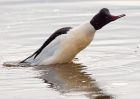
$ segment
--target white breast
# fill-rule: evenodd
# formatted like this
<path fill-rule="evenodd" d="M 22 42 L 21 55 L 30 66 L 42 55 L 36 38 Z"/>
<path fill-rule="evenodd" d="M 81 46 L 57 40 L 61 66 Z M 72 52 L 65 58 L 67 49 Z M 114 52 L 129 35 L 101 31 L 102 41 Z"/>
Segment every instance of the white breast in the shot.
<path fill-rule="evenodd" d="M 65 63 L 69 62 L 82 50 L 89 45 L 93 38 L 96 30 L 94 28 L 90 23 L 85 23 L 87 24 L 84 24 L 80 26 L 76 27 L 72 29 L 66 34 L 64 34 L 58 37 L 47 46 L 41 53 L 38 57 L 38 59 L 41 60 L 37 63 L 40 65 L 44 65 L 60 63 Z"/>
<path fill-rule="evenodd" d="M 80 48 L 78 49 L 83 49 L 84 48 L 88 45 L 89 45 L 93 38 L 96 30 L 94 28 L 90 23 L 85 23 L 87 24 L 84 24 L 76 28 L 72 29 L 74 30 L 69 31 L 73 33 L 68 33 L 73 36 L 73 40 L 76 41 L 74 43 L 78 45 L 76 46 Z"/>
<path fill-rule="evenodd" d="M 32 57 L 26 59 L 26 62 L 30 64 L 31 65 L 47 65 L 51 64 L 64 63 L 71 62 L 72 60 L 78 53 L 89 45 L 93 38 L 96 30 L 94 28 L 90 23 L 86 23 L 86 24 L 81 25 L 70 30 L 67 34 L 63 34 L 57 37 L 44 48 L 39 54 L 36 58 L 34 58 L 34 54 Z"/>

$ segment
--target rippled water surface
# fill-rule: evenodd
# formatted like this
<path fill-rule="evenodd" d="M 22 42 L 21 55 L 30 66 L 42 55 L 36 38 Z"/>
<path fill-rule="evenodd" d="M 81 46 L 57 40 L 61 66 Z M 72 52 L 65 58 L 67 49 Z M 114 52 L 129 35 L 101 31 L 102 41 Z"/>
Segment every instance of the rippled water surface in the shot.
<path fill-rule="evenodd" d="M 140 99 L 140 33 L 140 1 L 106 1 L 80 0 L 76 1 L 72 0 L 67 2 L 63 0 L 59 1 L 52 0 L 0 0 L 0 57 L 0 99 L 67 99 L 113 99 Z M 21 60 L 25 58 L 32 53 L 41 46 L 44 41 L 56 30 L 61 27 L 72 26 L 76 26 L 90 20 L 94 14 L 98 12 L 103 6 L 109 8 L 113 14 L 120 14 L 125 13 L 127 16 L 109 24 L 97 32 L 93 41 L 88 47 L 77 56 L 77 63 L 73 64 L 68 64 L 45 66 L 37 66 L 35 67 L 10 65 L 4 66 L 3 63 L 11 60 L 14 65 L 13 61 L 17 61 Z"/>

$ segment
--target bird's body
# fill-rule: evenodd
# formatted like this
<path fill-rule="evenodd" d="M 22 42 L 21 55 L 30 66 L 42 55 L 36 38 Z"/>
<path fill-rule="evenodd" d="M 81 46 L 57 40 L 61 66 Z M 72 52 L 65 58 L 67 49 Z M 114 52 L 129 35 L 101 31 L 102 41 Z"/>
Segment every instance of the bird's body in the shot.
<path fill-rule="evenodd" d="M 72 61 L 72 60 L 77 54 L 78 53 L 89 45 L 93 38 L 96 30 L 94 28 L 90 23 L 86 23 L 84 24 L 79 26 L 68 30 L 69 31 L 64 31 L 64 32 L 68 32 L 59 35 L 52 40 L 48 45 L 44 47 L 40 53 L 36 56 L 37 53 L 28 58 L 23 61 L 26 62 L 32 65 L 44 65 L 60 63 L 67 63 Z M 63 32 L 63 30 L 61 31 Z"/>
<path fill-rule="evenodd" d="M 69 27 L 62 28 L 53 33 L 46 41 L 37 51 L 27 58 L 20 63 L 27 63 L 31 65 L 45 65 L 63 63 L 67 63 L 72 61 L 73 59 L 78 53 L 89 45 L 93 39 L 95 32 L 100 29 L 105 25 L 115 20 L 124 16 L 125 16 L 124 14 L 119 16 L 112 16 L 107 8 L 102 8 L 99 13 L 94 16 L 90 22 L 83 24 L 79 26 L 73 28 Z"/>

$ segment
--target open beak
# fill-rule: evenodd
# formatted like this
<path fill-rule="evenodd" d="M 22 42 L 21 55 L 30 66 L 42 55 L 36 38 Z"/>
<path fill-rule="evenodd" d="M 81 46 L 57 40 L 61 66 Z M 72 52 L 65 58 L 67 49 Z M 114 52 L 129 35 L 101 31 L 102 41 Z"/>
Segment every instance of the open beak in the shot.
<path fill-rule="evenodd" d="M 125 14 L 121 14 L 123 15 L 119 15 L 118 18 L 120 18 L 126 16 Z"/>
<path fill-rule="evenodd" d="M 122 15 L 114 16 L 113 15 L 111 16 L 113 21 L 115 20 L 123 17 L 127 15 L 124 14 L 120 14 Z"/>

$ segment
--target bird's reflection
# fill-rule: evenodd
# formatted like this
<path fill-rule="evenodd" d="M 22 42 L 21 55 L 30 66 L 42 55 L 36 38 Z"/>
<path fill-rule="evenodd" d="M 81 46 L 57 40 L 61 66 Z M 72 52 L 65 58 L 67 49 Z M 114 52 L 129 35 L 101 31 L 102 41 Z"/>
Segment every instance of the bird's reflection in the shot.
<path fill-rule="evenodd" d="M 56 90 L 57 90 L 62 93 L 75 92 L 84 92 L 86 97 L 87 96 L 90 99 L 112 99 L 112 96 L 105 94 L 102 89 L 100 89 L 95 80 L 96 79 L 91 78 L 89 74 L 87 74 L 84 70 L 85 66 L 78 64 L 71 63 L 69 64 L 54 65 L 46 66 L 37 66 L 34 68 L 41 71 L 41 75 L 40 78 L 44 80 L 44 82 L 49 84 L 51 86 L 48 86 Z"/>

